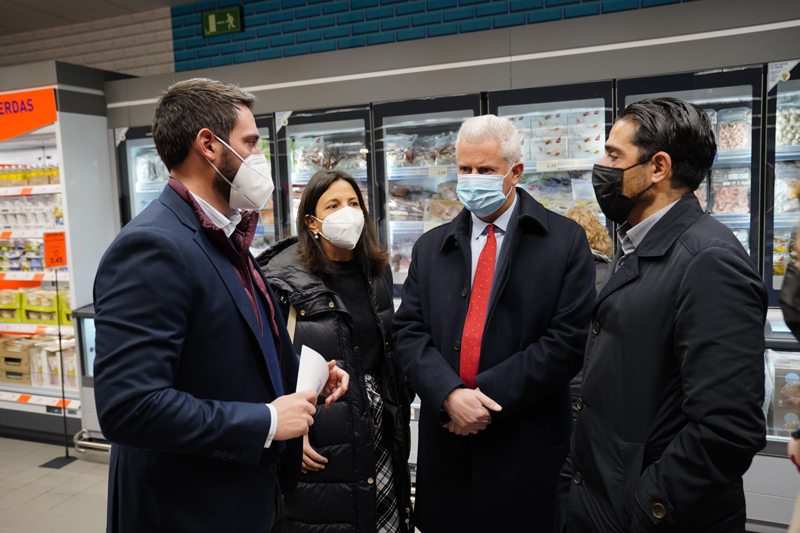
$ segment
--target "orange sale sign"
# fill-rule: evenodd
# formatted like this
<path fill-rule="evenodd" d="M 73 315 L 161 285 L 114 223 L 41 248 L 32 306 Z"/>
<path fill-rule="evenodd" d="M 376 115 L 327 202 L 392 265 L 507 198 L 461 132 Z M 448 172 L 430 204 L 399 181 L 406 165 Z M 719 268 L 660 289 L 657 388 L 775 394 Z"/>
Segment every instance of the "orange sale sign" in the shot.
<path fill-rule="evenodd" d="M 56 105 L 54 89 L 41 89 L 37 90 L 19 92 L 0 95 L 0 141 L 8 139 L 34 130 L 50 124 L 57 120 Z"/>

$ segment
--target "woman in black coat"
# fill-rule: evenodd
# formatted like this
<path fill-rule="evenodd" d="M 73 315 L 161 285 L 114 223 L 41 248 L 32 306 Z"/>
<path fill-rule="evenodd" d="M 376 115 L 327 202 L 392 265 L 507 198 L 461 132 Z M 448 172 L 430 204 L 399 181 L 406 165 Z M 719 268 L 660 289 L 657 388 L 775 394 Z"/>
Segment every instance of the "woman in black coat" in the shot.
<path fill-rule="evenodd" d="M 379 245 L 361 193 L 354 179 L 342 171 L 321 171 L 312 176 L 304 190 L 297 215 L 297 238 L 286 239 L 257 258 L 278 298 L 297 352 L 306 344 L 347 371 L 351 377 L 349 392 L 328 409 L 318 408 L 309 436 L 305 437 L 301 479 L 295 492 L 285 496 L 285 532 L 306 533 L 336 532 L 389 533 L 413 531 L 408 462 L 410 441 L 410 391 L 394 354 L 391 325 L 393 316 L 392 279 L 387 253 Z"/>

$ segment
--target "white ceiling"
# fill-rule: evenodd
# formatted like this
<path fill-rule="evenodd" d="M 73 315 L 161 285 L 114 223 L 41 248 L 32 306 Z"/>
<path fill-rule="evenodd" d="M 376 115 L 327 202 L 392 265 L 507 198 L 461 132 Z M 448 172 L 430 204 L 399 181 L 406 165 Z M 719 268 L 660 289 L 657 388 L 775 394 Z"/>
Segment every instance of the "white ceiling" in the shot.
<path fill-rule="evenodd" d="M 44 29 L 109 18 L 190 3 L 192 0 L 0 0 L 0 36 Z"/>

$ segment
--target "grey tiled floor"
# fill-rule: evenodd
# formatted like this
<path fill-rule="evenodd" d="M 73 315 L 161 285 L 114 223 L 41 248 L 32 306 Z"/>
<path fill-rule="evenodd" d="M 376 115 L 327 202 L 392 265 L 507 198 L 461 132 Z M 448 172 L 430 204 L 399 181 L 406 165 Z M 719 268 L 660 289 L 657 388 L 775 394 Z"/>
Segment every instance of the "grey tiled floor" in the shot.
<path fill-rule="evenodd" d="M 54 458 L 64 456 L 64 447 L 0 438 L 0 532 L 31 533 L 98 533 L 105 531 L 108 463 L 107 456 L 79 454 L 71 449 L 70 454 L 80 459 L 60 469 L 41 468 L 40 465 Z"/>

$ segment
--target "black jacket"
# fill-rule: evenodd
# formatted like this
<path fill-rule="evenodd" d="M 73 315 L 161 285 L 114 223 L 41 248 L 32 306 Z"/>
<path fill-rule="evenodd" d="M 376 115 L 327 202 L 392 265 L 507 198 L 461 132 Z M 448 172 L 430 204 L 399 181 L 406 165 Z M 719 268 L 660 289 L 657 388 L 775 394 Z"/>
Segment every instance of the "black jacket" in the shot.
<path fill-rule="evenodd" d="M 372 420 L 369 414 L 364 380 L 357 351 L 357 339 L 351 318 L 341 299 L 316 275 L 307 269 L 298 256 L 299 248 L 296 238 L 288 238 L 259 256 L 258 260 L 279 300 L 284 316 L 288 317 L 290 304 L 297 312 L 294 345 L 298 353 L 303 345 L 313 348 L 329 360 L 335 358 L 338 365 L 348 372 L 351 378 L 348 392 L 329 409 L 324 409 L 324 398 L 320 398 L 314 424 L 309 435 L 310 445 L 329 461 L 323 470 L 302 474 L 296 491 L 285 497 L 285 531 L 315 533 L 328 532 L 345 533 L 350 532 L 371 533 L 376 530 L 376 494 Z M 380 277 L 366 273 L 371 299 L 384 341 L 385 360 L 380 377 L 384 404 L 385 429 L 392 436 L 394 476 L 402 527 L 408 524 L 412 532 L 408 459 L 410 448 L 410 393 L 394 354 L 391 324 L 394 313 L 391 272 L 388 266 Z"/>
<path fill-rule="evenodd" d="M 401 305 L 395 317 L 397 350 L 408 378 L 422 400 L 419 433 L 416 511 L 417 524 L 424 533 L 549 531 L 553 523 L 558 473 L 566 457 L 572 424 L 569 382 L 581 366 L 593 297 L 594 265 L 585 233 L 577 223 L 549 211 L 522 189 L 517 188 L 518 200 L 502 245 L 488 305 L 476 384 L 502 407 L 489 427 L 475 435 L 458 436 L 443 428 L 439 411 L 446 396 L 455 388 L 465 386 L 459 375 L 461 338 L 469 303 L 471 272 L 471 213 L 465 209 L 452 222 L 423 234 L 415 244 Z"/>
<path fill-rule="evenodd" d="M 765 419 L 761 408 L 764 395 L 764 323 L 767 305 L 765 287 L 746 252 L 729 229 L 702 210 L 694 194 L 687 194 L 649 231 L 634 253 L 609 277 L 592 310 L 593 323 L 586 350 L 580 412 L 572 441 L 571 464 L 565 468 L 565 484 L 570 492 L 562 511 L 568 532 L 681 532 L 744 532 L 746 515 L 742 478 L 756 452 L 765 446 Z"/>

